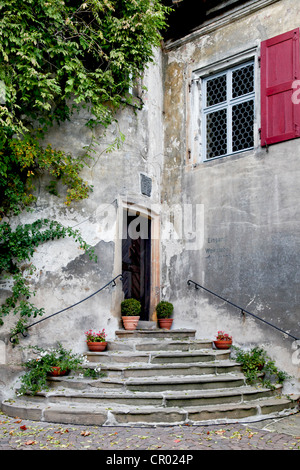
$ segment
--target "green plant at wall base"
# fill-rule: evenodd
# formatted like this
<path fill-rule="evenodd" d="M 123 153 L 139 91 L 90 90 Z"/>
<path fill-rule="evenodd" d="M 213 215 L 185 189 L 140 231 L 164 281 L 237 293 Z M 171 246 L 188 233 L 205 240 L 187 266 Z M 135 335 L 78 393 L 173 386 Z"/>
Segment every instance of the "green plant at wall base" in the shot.
<path fill-rule="evenodd" d="M 165 301 L 160 301 L 156 307 L 157 318 L 170 318 L 172 315 L 174 308 L 172 303 Z"/>
<path fill-rule="evenodd" d="M 130 299 L 125 299 L 125 300 L 121 302 L 121 315 L 124 316 L 140 316 L 141 308 L 141 302 L 137 300 L 132 298 Z"/>
<path fill-rule="evenodd" d="M 90 367 L 84 368 L 83 371 L 83 376 L 87 378 L 95 379 L 100 378 L 107 377 L 107 373 L 103 372 L 101 372 L 101 366 L 97 366 L 92 368 Z"/>
<path fill-rule="evenodd" d="M 290 377 L 288 374 L 283 371 L 279 370 L 275 363 L 268 355 L 264 349 L 259 347 L 255 347 L 250 350 L 246 350 L 233 346 L 232 349 L 233 356 L 236 361 L 242 365 L 242 369 L 246 377 L 247 382 L 251 384 L 259 380 L 265 385 L 271 388 L 274 388 L 274 382 L 281 384 Z"/>
<path fill-rule="evenodd" d="M 49 372 L 51 372 L 53 366 L 62 368 L 60 370 L 75 371 L 80 369 L 85 359 L 82 355 L 72 353 L 72 351 L 66 349 L 59 343 L 56 347 L 46 350 L 37 346 L 30 347 L 37 356 L 25 362 L 23 365 L 26 369 L 26 372 L 20 377 L 21 385 L 18 391 L 18 395 L 23 395 L 27 393 L 35 394 L 40 391 L 47 388 L 47 376 Z"/>

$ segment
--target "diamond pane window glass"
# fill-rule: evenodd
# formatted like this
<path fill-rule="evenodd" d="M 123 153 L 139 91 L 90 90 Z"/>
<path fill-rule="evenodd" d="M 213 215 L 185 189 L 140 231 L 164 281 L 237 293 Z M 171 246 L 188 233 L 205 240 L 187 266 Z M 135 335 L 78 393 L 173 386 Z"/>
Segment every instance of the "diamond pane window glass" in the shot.
<path fill-rule="evenodd" d="M 204 101 L 205 105 L 203 109 L 203 140 L 204 160 L 228 155 L 237 152 L 253 148 L 254 144 L 254 102 L 255 94 L 254 71 L 254 61 L 234 67 L 214 76 L 203 79 L 203 87 Z"/>
<path fill-rule="evenodd" d="M 254 113 L 254 104 L 253 100 L 244 102 L 232 107 L 232 148 L 233 152 L 234 152 L 253 147 L 254 143 L 253 123 Z"/>
<path fill-rule="evenodd" d="M 206 96 L 206 106 L 210 106 L 226 101 L 227 95 L 227 83 L 226 75 L 222 75 L 220 76 L 215 78 L 207 81 Z"/>
<path fill-rule="evenodd" d="M 253 71 L 254 67 L 254 64 L 250 64 L 232 72 L 232 97 L 235 98 L 246 94 L 254 91 L 254 75 Z"/>
<path fill-rule="evenodd" d="M 227 117 L 227 113 L 226 108 L 218 111 L 208 114 L 206 119 L 207 133 L 206 146 L 207 158 L 210 158 L 218 156 L 226 155 L 227 151 L 227 134 L 226 127 Z"/>

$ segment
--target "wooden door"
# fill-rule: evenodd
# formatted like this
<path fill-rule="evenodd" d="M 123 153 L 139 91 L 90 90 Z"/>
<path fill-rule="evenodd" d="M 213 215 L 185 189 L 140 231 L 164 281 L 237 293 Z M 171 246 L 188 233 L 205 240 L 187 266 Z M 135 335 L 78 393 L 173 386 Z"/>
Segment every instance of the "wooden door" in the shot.
<path fill-rule="evenodd" d="M 122 248 L 122 263 L 123 289 L 125 298 L 134 298 L 141 301 L 141 321 L 149 320 L 150 294 L 151 264 L 151 219 L 142 217 L 139 213 L 132 215 L 127 211 L 125 211 L 124 218 Z"/>

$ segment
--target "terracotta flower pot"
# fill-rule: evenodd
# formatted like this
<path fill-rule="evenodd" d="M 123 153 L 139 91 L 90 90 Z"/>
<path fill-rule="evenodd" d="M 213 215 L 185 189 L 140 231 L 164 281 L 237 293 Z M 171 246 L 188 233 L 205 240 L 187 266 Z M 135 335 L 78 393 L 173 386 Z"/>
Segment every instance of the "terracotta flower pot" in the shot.
<path fill-rule="evenodd" d="M 89 342 L 88 340 L 87 345 L 89 350 L 92 351 L 96 352 L 100 352 L 105 350 L 107 346 L 107 342 Z"/>
<path fill-rule="evenodd" d="M 127 330 L 135 330 L 137 327 L 140 316 L 122 316 L 123 325 L 126 331 Z"/>
<path fill-rule="evenodd" d="M 67 370 L 61 370 L 61 368 L 56 366 L 53 366 L 51 371 L 50 371 L 47 373 L 51 376 L 62 376 L 66 374 Z"/>
<path fill-rule="evenodd" d="M 162 318 L 158 319 L 159 328 L 166 329 L 170 330 L 171 326 L 172 326 L 173 320 L 172 318 Z"/>
<path fill-rule="evenodd" d="M 232 344 L 232 340 L 228 341 L 224 340 L 215 340 L 214 343 L 217 349 L 228 349 L 230 348 Z"/>

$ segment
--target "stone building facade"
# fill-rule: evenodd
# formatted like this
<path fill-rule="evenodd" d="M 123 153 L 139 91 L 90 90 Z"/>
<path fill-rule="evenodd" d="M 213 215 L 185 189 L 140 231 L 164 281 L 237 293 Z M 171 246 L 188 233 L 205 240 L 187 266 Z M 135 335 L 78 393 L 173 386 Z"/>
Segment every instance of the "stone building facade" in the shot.
<path fill-rule="evenodd" d="M 111 126 L 101 140 L 93 162 L 82 173 L 94 189 L 89 198 L 67 209 L 62 200 L 45 192 L 46 181 L 39 181 L 39 197 L 34 211 L 20 216 L 14 223 L 33 221 L 38 218 L 52 218 L 80 230 L 85 240 L 95 248 L 98 259 L 96 264 L 80 252 L 72 240 L 58 241 L 39 247 L 32 262 L 38 268 L 30 281 L 37 292 L 34 302 L 50 315 L 82 300 L 120 274 L 123 278 L 88 300 L 31 328 L 22 345 L 39 343 L 46 347 L 58 341 L 80 352 L 85 350 L 84 330 L 105 328 L 109 339 L 114 337 L 115 330 L 121 327 L 120 303 L 124 296 L 138 295 L 143 303 L 143 321 L 155 321 L 155 306 L 161 298 L 174 303 L 174 328 L 195 328 L 199 337 L 213 340 L 219 329 L 231 334 L 236 345 L 246 347 L 262 345 L 285 371 L 295 377 L 299 389 L 299 365 L 297 340 L 300 336 L 299 288 L 300 210 L 298 206 L 300 167 L 300 150 L 297 118 L 298 86 L 300 6 L 298 0 L 200 1 L 198 17 L 189 0 L 174 3 L 175 10 L 161 50 L 155 51 L 155 63 L 146 70 L 142 86 L 133 91 L 143 108 L 128 107 L 118 113 L 118 124 Z M 92 135 L 84 125 L 86 116 L 82 113 L 60 128 L 54 128 L 49 135 L 51 144 L 76 154 L 91 142 Z M 7 340 L 13 317 L 1 332 L 1 364 L 13 363 L 19 354 Z M 104 152 L 121 131 L 126 138 L 122 146 L 109 153 Z M 221 297 L 189 285 L 187 280 L 192 280 Z M 224 297 L 242 309 L 224 302 Z M 135 254 L 135 259 L 127 257 L 129 252 Z M 245 311 L 255 314 L 261 321 Z"/>

